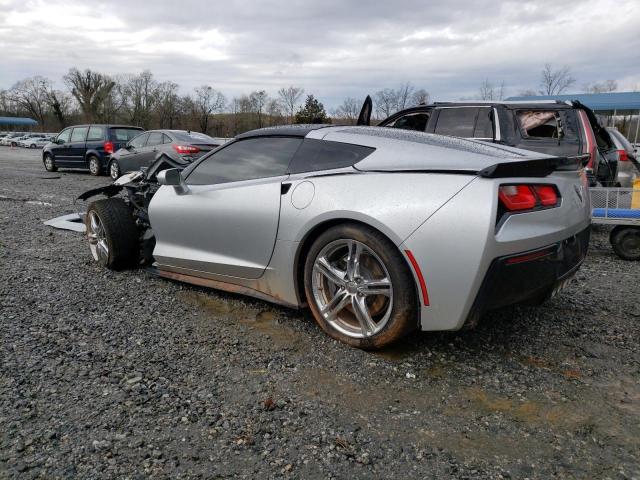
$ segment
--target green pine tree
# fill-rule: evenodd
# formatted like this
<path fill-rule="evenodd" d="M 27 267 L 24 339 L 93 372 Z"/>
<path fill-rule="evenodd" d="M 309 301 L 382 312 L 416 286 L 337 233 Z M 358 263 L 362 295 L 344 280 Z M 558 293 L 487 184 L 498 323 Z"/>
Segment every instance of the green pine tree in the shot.
<path fill-rule="evenodd" d="M 302 124 L 315 124 L 330 123 L 330 120 L 326 112 L 322 103 L 315 99 L 313 95 L 308 95 L 304 104 L 295 115 L 295 123 Z"/>

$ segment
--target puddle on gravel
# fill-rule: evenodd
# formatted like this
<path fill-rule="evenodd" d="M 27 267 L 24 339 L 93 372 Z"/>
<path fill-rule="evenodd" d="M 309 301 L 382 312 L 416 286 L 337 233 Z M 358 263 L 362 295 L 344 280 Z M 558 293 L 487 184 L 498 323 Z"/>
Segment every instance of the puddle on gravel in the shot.
<path fill-rule="evenodd" d="M 298 351 L 306 350 L 309 339 L 301 333 L 288 326 L 285 319 L 277 310 L 269 309 L 269 304 L 265 303 L 266 308 L 262 309 L 249 306 L 233 299 L 216 297 L 214 293 L 210 294 L 203 292 L 185 292 L 180 295 L 186 302 L 196 305 L 207 313 L 206 318 L 210 321 L 218 320 L 222 317 L 228 320 L 248 327 L 247 332 L 262 339 L 270 346 L 280 349 L 288 348 Z"/>

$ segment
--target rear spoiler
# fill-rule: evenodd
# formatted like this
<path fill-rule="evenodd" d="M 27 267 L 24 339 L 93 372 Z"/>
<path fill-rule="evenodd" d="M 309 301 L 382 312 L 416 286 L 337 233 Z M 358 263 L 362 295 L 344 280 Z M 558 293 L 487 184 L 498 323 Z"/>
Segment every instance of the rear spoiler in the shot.
<path fill-rule="evenodd" d="M 564 157 L 552 157 L 540 159 L 533 159 L 522 161 L 500 163 L 484 168 L 476 174 L 485 178 L 526 177 L 545 177 L 555 171 L 576 171 L 585 166 L 589 160 L 589 154 Z"/>

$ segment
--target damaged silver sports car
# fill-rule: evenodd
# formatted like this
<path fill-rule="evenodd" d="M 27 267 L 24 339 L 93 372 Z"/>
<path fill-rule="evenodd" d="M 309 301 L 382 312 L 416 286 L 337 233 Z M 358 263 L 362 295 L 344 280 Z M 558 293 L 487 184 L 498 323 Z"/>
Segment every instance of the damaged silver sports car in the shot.
<path fill-rule="evenodd" d="M 147 170 L 127 175 L 112 185 L 82 194 L 82 200 L 101 194 L 109 197 L 91 202 L 86 215 L 87 235 L 93 258 L 105 267 L 117 269 L 144 265 L 166 278 L 249 295 L 296 308 L 309 306 L 318 324 L 332 337 L 359 348 L 380 348 L 415 330 L 454 330 L 473 326 L 485 311 L 517 303 L 540 303 L 554 294 L 577 271 L 585 256 L 589 239 L 590 209 L 582 157 L 553 157 L 503 146 L 424 133 L 374 127 L 310 125 L 267 128 L 242 134 L 189 165 L 163 156 Z"/>

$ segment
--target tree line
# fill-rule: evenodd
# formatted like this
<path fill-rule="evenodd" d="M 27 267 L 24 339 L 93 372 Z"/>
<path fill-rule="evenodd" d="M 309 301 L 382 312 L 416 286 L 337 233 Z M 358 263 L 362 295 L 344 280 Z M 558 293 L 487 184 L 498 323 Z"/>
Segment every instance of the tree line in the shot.
<path fill-rule="evenodd" d="M 146 129 L 158 128 L 195 130 L 215 136 L 230 137 L 248 130 L 274 125 L 298 123 L 340 123 L 355 124 L 364 99 L 346 98 L 342 104 L 328 113 L 321 102 L 311 94 L 305 95 L 304 88 L 297 86 L 282 87 L 273 96 L 264 90 L 256 90 L 230 99 L 211 85 L 201 85 L 188 94 L 181 93 L 179 84 L 171 81 L 159 82 L 148 69 L 140 73 L 111 76 L 90 69 L 80 70 L 73 67 L 63 78 L 64 89 L 57 88 L 51 80 L 42 76 L 34 76 L 18 81 L 9 89 L 0 91 L 0 116 L 24 116 L 34 118 L 42 131 L 53 131 L 78 123 L 102 123 L 138 125 Z M 429 94 L 423 89 L 416 89 L 408 82 L 397 89 L 386 88 L 374 94 L 376 110 L 381 119 L 400 109 L 422 102 L 428 102 Z"/>
<path fill-rule="evenodd" d="M 211 85 L 201 85 L 185 95 L 178 84 L 171 81 L 159 82 L 148 69 L 140 73 L 111 76 L 90 69 L 80 70 L 72 67 L 63 78 L 64 89 L 57 88 L 51 80 L 42 76 L 34 76 L 19 81 L 7 90 L 0 90 L 0 116 L 24 116 L 34 118 L 42 131 L 53 131 L 76 123 L 116 123 L 137 125 L 147 129 L 158 128 L 195 130 L 215 136 L 230 137 L 247 130 L 275 125 L 297 123 L 355 123 L 364 99 L 348 97 L 336 108 L 327 113 L 322 103 L 312 94 L 305 95 L 305 89 L 299 86 L 282 87 L 273 95 L 264 90 L 256 90 L 230 99 Z M 383 119 L 400 110 L 416 105 L 430 103 L 430 94 L 423 88 L 417 88 L 408 81 L 395 88 L 385 88 L 373 93 L 374 115 L 377 119 Z M 554 68 L 551 64 L 545 64 L 540 74 L 538 89 L 522 90 L 518 95 L 557 95 L 565 92 L 577 83 L 569 67 Z M 481 82 L 477 95 L 462 100 L 482 100 L 499 101 L 505 99 L 507 88 L 504 81 L 495 82 L 487 78 Z M 614 79 L 582 86 L 583 91 L 594 93 L 616 91 L 618 86 Z"/>

